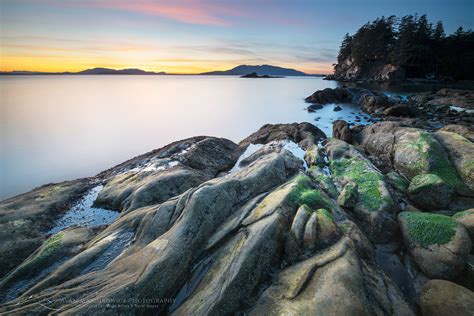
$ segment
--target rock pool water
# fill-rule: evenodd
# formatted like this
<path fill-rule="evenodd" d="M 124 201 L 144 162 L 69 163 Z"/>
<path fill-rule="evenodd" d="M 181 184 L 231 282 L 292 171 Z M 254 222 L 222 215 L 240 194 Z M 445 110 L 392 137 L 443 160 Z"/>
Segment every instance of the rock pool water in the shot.
<path fill-rule="evenodd" d="M 103 186 L 101 185 L 97 185 L 85 194 L 83 198 L 75 204 L 67 211 L 63 217 L 58 220 L 53 228 L 47 234 L 55 234 L 69 227 L 75 226 L 92 227 L 110 224 L 119 216 L 119 212 L 93 207 L 92 206 Z"/>

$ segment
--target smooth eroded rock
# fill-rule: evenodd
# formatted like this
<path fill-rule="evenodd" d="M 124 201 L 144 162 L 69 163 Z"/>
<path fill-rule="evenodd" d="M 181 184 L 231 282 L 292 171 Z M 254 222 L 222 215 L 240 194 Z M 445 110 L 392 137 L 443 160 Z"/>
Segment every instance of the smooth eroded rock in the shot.
<path fill-rule="evenodd" d="M 452 315 L 465 316 L 472 315 L 474 308 L 474 292 L 452 282 L 443 280 L 430 280 L 423 287 L 421 295 L 421 306 L 422 314 L 428 316 L 439 316 Z"/>

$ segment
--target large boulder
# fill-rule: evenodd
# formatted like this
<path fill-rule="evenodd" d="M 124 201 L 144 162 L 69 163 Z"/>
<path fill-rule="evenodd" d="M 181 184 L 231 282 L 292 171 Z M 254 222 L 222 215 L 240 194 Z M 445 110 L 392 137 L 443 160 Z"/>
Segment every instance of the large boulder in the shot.
<path fill-rule="evenodd" d="M 470 238 L 465 228 L 455 222 L 455 220 L 448 216 L 428 213 L 414 212 L 403 212 L 397 215 L 405 244 L 409 250 L 415 261 L 423 272 L 430 278 L 453 279 L 463 270 L 472 245 Z"/>
<path fill-rule="evenodd" d="M 333 128 L 332 137 L 335 138 L 339 139 L 348 143 L 352 143 L 352 135 L 350 129 L 350 128 L 347 122 L 343 120 L 335 120 L 333 124 Z"/>
<path fill-rule="evenodd" d="M 267 124 L 263 126 L 256 132 L 246 138 L 238 144 L 242 147 L 251 144 L 266 144 L 275 141 L 291 140 L 301 146 L 302 148 L 307 149 L 318 142 L 318 141 L 326 138 L 325 134 L 320 129 L 309 123 L 294 123 L 290 124 Z"/>
<path fill-rule="evenodd" d="M 105 184 L 94 205 L 114 210 L 128 212 L 138 208 L 163 202 L 214 177 L 220 172 L 230 169 L 235 163 L 240 155 L 240 151 L 237 145 L 228 140 L 210 137 L 196 137 L 172 144 L 133 159 L 98 175 L 105 178 Z"/>
<path fill-rule="evenodd" d="M 352 98 L 352 94 L 346 89 L 340 87 L 332 89 L 333 88 L 328 88 L 314 92 L 313 94 L 305 99 L 307 103 L 308 102 L 316 104 L 340 103 L 351 102 Z"/>
<path fill-rule="evenodd" d="M 391 166 L 408 179 L 411 179 L 417 175 L 429 173 L 437 175 L 459 195 L 471 196 L 472 192 L 460 176 L 457 169 L 455 161 L 451 157 L 456 155 L 456 149 L 445 146 L 437 139 L 436 135 L 426 131 L 415 128 L 402 127 L 400 123 L 392 122 L 381 122 L 365 127 L 352 136 L 356 144 L 362 147 L 369 155 L 374 156 L 381 160 L 386 165 Z"/>
<path fill-rule="evenodd" d="M 456 133 L 443 131 L 439 131 L 434 134 L 435 138 L 447 149 L 450 160 L 456 169 L 463 182 L 474 192 L 474 143 L 466 138 Z"/>
<path fill-rule="evenodd" d="M 474 292 L 468 289 L 449 281 L 441 280 L 429 280 L 424 286 L 421 295 L 421 310 L 423 315 L 430 316 L 439 316 L 452 315 L 465 316 L 472 315 L 474 308 Z"/>
<path fill-rule="evenodd" d="M 384 110 L 383 113 L 385 116 L 404 117 L 415 117 L 419 112 L 415 107 L 405 104 L 397 104 L 389 107 Z"/>
<path fill-rule="evenodd" d="M 382 94 L 364 94 L 359 98 L 358 103 L 364 111 L 371 114 L 374 113 L 381 113 L 392 105 L 391 101 L 386 95 Z"/>
<path fill-rule="evenodd" d="M 408 188 L 408 195 L 415 205 L 421 208 L 431 210 L 441 209 L 448 206 L 452 197 L 453 189 L 438 176 L 434 174 L 421 174 L 416 176 L 412 179 Z"/>

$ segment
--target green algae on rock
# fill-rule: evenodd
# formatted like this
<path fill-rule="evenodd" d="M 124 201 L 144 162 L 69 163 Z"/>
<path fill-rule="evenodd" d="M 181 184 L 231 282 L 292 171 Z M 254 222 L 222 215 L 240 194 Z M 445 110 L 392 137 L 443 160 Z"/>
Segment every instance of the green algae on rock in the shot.
<path fill-rule="evenodd" d="M 310 177 L 332 198 L 337 198 L 339 194 L 330 176 L 326 174 L 322 168 L 316 166 L 312 166 L 307 172 Z"/>
<path fill-rule="evenodd" d="M 330 160 L 331 177 L 340 191 L 349 182 L 357 183 L 359 196 L 353 210 L 356 217 L 357 221 L 364 223 L 363 230 L 370 236 L 371 241 L 384 242 L 388 242 L 396 232 L 397 228 L 397 224 L 395 216 L 398 209 L 394 202 L 390 192 L 382 174 L 378 170 L 360 151 L 353 146 L 343 141 L 333 138 L 325 144 L 326 153 Z"/>
<path fill-rule="evenodd" d="M 412 178 L 420 174 L 429 173 L 436 174 L 446 182 L 451 188 L 460 190 L 465 186 L 459 177 L 456 170 L 450 162 L 446 151 L 442 145 L 433 137 L 431 133 L 425 131 L 414 129 L 406 129 L 400 131 L 396 147 L 394 160 L 396 165 L 403 170 L 408 177 Z"/>
<path fill-rule="evenodd" d="M 358 204 L 365 208 L 369 212 L 377 211 L 383 204 L 387 202 L 383 195 L 379 185 L 384 179 L 383 175 L 375 171 L 370 169 L 366 162 L 363 160 L 353 157 L 351 158 L 344 158 L 331 161 L 331 169 L 335 178 L 343 179 L 344 178 L 354 181 L 357 185 L 359 194 Z"/>
<path fill-rule="evenodd" d="M 304 175 L 299 175 L 295 180 L 296 185 L 292 194 L 292 198 L 295 203 L 299 205 L 303 205 L 304 204 L 308 206 L 312 209 L 324 208 L 329 209 L 333 209 L 335 203 L 323 192 L 315 188 L 311 184 L 311 180 L 308 176 Z"/>
<path fill-rule="evenodd" d="M 408 194 L 411 200 L 418 206 L 422 208 L 431 210 L 444 208 L 449 205 L 453 192 L 453 190 L 442 178 L 435 174 L 425 173 L 427 174 L 420 174 L 412 178 L 408 190 Z"/>
<path fill-rule="evenodd" d="M 416 263 L 428 278 L 438 278 L 451 280 L 458 276 L 464 268 L 472 245 L 469 235 L 465 228 L 457 223 L 454 219 L 448 216 L 436 214 L 416 212 L 402 212 L 398 216 L 400 226 L 405 244 Z"/>
<path fill-rule="evenodd" d="M 446 244 L 451 240 L 455 233 L 456 225 L 455 221 L 448 216 L 436 214 L 417 212 L 402 212 L 398 216 L 406 220 L 408 237 L 411 242 L 418 244 L 424 247 L 434 244 Z"/>
<path fill-rule="evenodd" d="M 388 183 L 392 185 L 396 190 L 403 193 L 406 192 L 409 186 L 409 183 L 405 178 L 395 171 L 389 171 L 385 176 L 386 179 Z"/>

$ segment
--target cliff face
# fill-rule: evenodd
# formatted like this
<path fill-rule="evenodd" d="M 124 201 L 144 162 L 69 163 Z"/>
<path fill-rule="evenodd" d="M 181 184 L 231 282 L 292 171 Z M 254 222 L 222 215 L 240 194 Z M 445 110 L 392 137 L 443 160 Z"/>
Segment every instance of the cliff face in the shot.
<path fill-rule="evenodd" d="M 335 66 L 334 79 L 342 81 L 354 81 L 361 80 L 383 82 L 402 80 L 406 78 L 406 74 L 404 69 L 394 64 L 388 64 L 381 62 L 377 62 L 367 63 L 362 66 L 356 64 L 351 56 L 345 59 L 342 63 L 339 63 Z"/>

